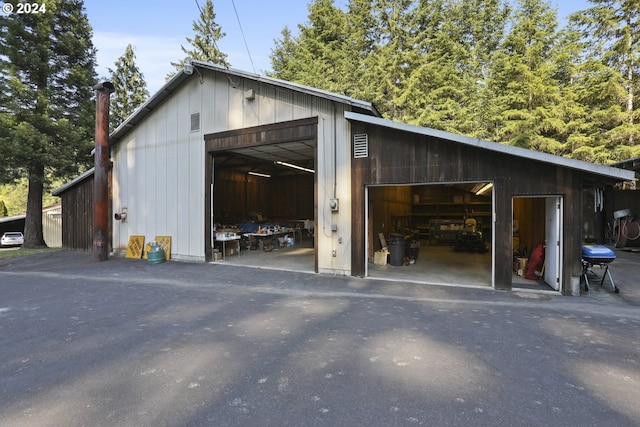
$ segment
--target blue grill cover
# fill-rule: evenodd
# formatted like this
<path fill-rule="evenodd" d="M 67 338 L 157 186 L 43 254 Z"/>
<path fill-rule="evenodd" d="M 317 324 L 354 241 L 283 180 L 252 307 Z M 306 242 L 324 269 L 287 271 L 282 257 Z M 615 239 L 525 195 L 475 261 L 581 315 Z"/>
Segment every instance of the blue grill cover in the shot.
<path fill-rule="evenodd" d="M 605 263 L 613 261 L 616 257 L 614 252 L 610 249 L 605 246 L 599 245 L 582 245 L 582 256 L 586 261 L 595 262 Z"/>

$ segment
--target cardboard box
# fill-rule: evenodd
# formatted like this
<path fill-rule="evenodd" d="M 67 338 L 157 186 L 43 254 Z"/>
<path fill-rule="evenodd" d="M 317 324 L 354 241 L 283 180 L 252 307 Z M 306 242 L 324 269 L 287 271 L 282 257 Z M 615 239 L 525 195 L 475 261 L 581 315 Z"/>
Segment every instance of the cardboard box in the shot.
<path fill-rule="evenodd" d="M 213 255 L 213 261 L 218 261 L 222 260 L 222 254 L 219 252 L 214 252 Z"/>
<path fill-rule="evenodd" d="M 225 249 L 225 256 L 237 255 L 239 250 L 239 240 L 234 240 L 226 242 Z"/>
<path fill-rule="evenodd" d="M 524 277 L 526 273 L 528 265 L 528 259 L 523 257 L 518 257 L 517 260 L 517 265 L 516 267 L 517 275 L 520 276 Z"/>
<path fill-rule="evenodd" d="M 386 265 L 387 263 L 387 257 L 390 251 L 386 250 L 379 250 L 374 253 L 374 264 L 379 265 Z"/>

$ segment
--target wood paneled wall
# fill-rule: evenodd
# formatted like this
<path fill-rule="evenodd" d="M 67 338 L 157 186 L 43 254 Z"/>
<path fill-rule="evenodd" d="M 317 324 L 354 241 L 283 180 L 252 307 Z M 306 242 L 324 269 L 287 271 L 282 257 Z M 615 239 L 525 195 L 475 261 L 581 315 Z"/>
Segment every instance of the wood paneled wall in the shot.
<path fill-rule="evenodd" d="M 93 242 L 93 187 L 94 181 L 93 176 L 91 176 L 61 194 L 62 204 L 62 247 L 65 249 L 79 251 L 91 251 Z"/>
<path fill-rule="evenodd" d="M 259 213 L 268 221 L 273 221 L 297 219 L 312 219 L 314 214 L 313 210 L 314 178 L 312 174 L 301 174 L 270 178 L 257 177 L 233 170 L 221 170 L 216 172 L 214 195 L 214 209 L 216 222 L 223 224 L 233 224 L 249 220 L 253 213 Z"/>
<path fill-rule="evenodd" d="M 530 198 L 516 197 L 513 201 L 513 218 L 517 220 L 520 228 L 519 232 L 520 242 L 520 248 L 526 248 L 529 254 L 533 248 L 539 243 L 545 241 L 545 199 L 540 197 Z"/>
<path fill-rule="evenodd" d="M 377 250 L 381 249 L 381 245 L 378 235 L 382 232 L 386 237 L 390 233 L 401 233 L 406 228 L 410 226 L 410 217 L 412 209 L 412 194 L 410 186 L 381 186 L 381 187 L 369 187 L 369 222 L 371 229 L 369 238 L 372 244 L 369 247 L 369 258 L 373 257 L 373 253 Z"/>
<path fill-rule="evenodd" d="M 562 196 L 564 204 L 564 229 L 563 292 L 571 292 L 569 285 L 574 277 L 580 277 L 581 237 L 580 231 L 581 215 L 581 191 L 584 172 L 543 162 L 480 148 L 451 141 L 358 122 L 352 122 L 352 134 L 367 134 L 369 139 L 369 157 L 352 159 L 353 217 L 353 242 L 362 242 L 369 237 L 360 218 L 364 218 L 364 187 L 375 185 L 471 182 L 490 181 L 494 183 L 494 207 L 496 214 L 493 224 L 495 239 L 495 287 L 499 289 L 510 289 L 512 277 L 512 205 L 513 197 L 546 196 Z M 357 276 L 365 273 L 365 264 L 364 244 L 355 244 L 352 256 L 352 274 Z M 376 243 L 370 241 L 369 247 Z"/>

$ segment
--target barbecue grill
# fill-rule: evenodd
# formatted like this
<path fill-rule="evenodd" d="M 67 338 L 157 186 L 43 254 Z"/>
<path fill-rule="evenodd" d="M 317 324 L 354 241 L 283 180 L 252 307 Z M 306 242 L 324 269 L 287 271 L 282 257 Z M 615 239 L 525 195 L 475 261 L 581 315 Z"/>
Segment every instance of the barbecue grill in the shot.
<path fill-rule="evenodd" d="M 600 281 L 600 286 L 602 286 L 606 277 L 608 277 L 615 293 L 619 293 L 619 290 L 615 284 L 609 270 L 609 264 L 615 260 L 616 256 L 612 250 L 602 245 L 582 245 L 582 273 L 585 283 L 585 291 L 589 291 L 589 280 L 588 278 L 590 274 L 599 278 L 597 274 L 593 271 L 593 267 L 598 266 L 605 269 Z"/>

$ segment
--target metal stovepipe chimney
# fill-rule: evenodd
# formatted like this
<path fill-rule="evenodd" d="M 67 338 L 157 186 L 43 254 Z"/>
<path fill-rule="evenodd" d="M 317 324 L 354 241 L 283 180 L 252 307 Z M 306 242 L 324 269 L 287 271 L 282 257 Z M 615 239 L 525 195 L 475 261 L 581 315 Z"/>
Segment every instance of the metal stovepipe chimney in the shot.
<path fill-rule="evenodd" d="M 94 261 L 104 261 L 108 259 L 109 213 L 109 194 L 108 183 L 109 161 L 109 118 L 110 94 L 115 91 L 112 82 L 106 81 L 95 85 L 96 95 L 95 145 L 95 158 L 93 205 L 93 243 L 92 252 Z"/>

